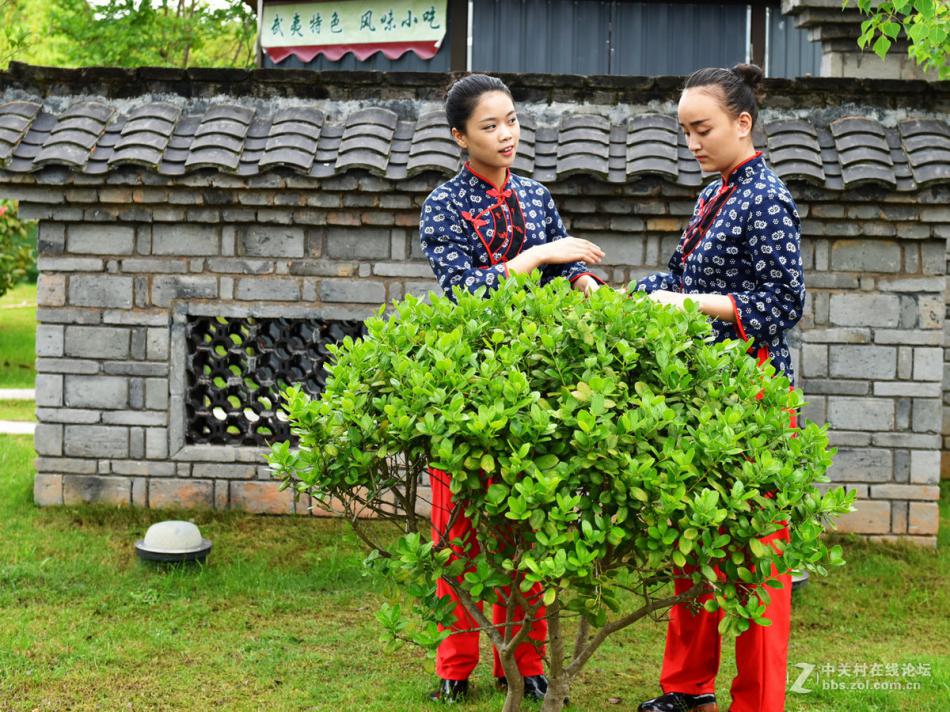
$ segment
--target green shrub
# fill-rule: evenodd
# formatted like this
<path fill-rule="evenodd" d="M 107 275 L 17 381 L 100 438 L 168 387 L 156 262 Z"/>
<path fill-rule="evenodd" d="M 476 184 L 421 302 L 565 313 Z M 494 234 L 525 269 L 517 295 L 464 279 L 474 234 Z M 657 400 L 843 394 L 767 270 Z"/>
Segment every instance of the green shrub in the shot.
<path fill-rule="evenodd" d="M 284 395 L 299 449 L 282 442 L 271 449 L 270 464 L 287 485 L 345 511 L 372 551 L 368 563 L 410 594 L 422 624 L 407 621 L 398 606 L 385 609 L 378 616 L 393 638 L 434 646 L 443 638 L 435 623 L 449 621 L 450 604 L 434 599 L 435 580 L 445 576 L 500 652 L 511 686 L 505 710 L 519 709 L 521 691 L 512 653 L 527 633 L 493 627 L 473 603 L 496 601 L 498 587 L 521 580 L 512 590 L 512 601 L 534 611 L 523 595 L 535 581 L 543 584 L 551 642 L 550 691 L 544 709 L 559 710 L 570 682 L 608 634 L 676 602 L 669 585 L 678 566 L 696 566 L 689 599 L 714 586 L 716 596 L 706 607 L 724 609 L 723 631 L 740 631 L 762 620 L 764 605 L 752 587 L 771 579 L 772 564 L 824 573 L 826 564 L 842 564 L 839 547 L 828 551 L 820 537 L 830 518 L 850 509 L 852 499 L 839 488 L 822 495 L 817 489 L 832 459 L 825 430 L 812 423 L 794 432 L 788 414 L 803 403 L 786 379 L 756 365 L 742 342 L 710 343 L 708 320 L 692 305 L 685 311 L 659 306 L 637 293 L 629 298 L 605 288 L 586 298 L 560 280 L 541 288 L 536 276 L 512 278 L 486 298 L 458 291 L 458 304 L 434 295 L 430 304 L 411 297 L 395 305 L 391 317 L 369 319 L 365 338 L 345 341 L 334 350 L 325 391 L 317 400 L 292 387 Z M 449 471 L 455 501 L 463 501 L 483 546 L 471 564 L 450 558 L 449 542 L 431 543 L 426 517 L 418 517 L 427 465 Z M 792 539 L 780 554 L 757 541 L 777 528 L 778 521 L 789 521 Z M 358 518 L 368 510 L 400 529 L 395 546 Z M 565 617 L 581 618 L 580 631 L 569 651 L 562 634 Z"/>
<path fill-rule="evenodd" d="M 15 201 L 0 201 L 0 296 L 21 280 L 27 279 L 36 280 L 36 224 L 32 222 L 24 222 L 19 219 Z"/>

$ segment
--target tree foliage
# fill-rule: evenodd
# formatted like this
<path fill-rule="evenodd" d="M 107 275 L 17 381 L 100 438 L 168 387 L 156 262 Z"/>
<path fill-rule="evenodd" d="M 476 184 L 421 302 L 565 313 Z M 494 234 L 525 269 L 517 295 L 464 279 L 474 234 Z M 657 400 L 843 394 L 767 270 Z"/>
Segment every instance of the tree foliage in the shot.
<path fill-rule="evenodd" d="M 458 304 L 434 295 L 429 304 L 409 296 L 390 317 L 369 319 L 365 338 L 335 346 L 326 387 L 318 400 L 293 387 L 285 393 L 288 414 L 300 447 L 273 446 L 270 463 L 285 484 L 345 513 L 371 550 L 367 563 L 412 597 L 415 623 L 397 606 L 386 606 L 378 616 L 392 638 L 434 647 L 444 637 L 435 624 L 450 622 L 451 602 L 434 598 L 435 581 L 444 577 L 498 649 L 511 686 L 505 710 L 519 709 L 521 689 L 513 650 L 527 635 L 528 627 L 494 626 L 474 604 L 499 600 L 536 611 L 543 601 L 527 601 L 524 592 L 537 582 L 543 586 L 550 638 L 550 691 L 544 709 L 559 710 L 571 681 L 608 635 L 675 602 L 670 585 L 677 567 L 688 567 L 694 584 L 687 597 L 714 589 L 708 609 L 725 611 L 722 630 L 737 632 L 763 620 L 765 602 L 753 586 L 773 579 L 773 566 L 825 572 L 826 563 L 841 564 L 840 549 L 826 549 L 821 537 L 829 518 L 849 510 L 852 497 L 837 489 L 822 495 L 814 485 L 823 481 L 832 457 L 825 430 L 811 423 L 795 433 L 788 412 L 802 403 L 785 378 L 758 367 L 741 342 L 710 344 L 708 320 L 691 304 L 687 312 L 660 306 L 638 294 L 628 298 L 603 288 L 587 299 L 560 280 L 542 288 L 534 278 L 512 278 L 486 298 L 458 291 Z M 454 557 L 448 540 L 431 541 L 424 510 L 426 466 L 450 471 L 453 496 L 471 519 L 482 547 L 470 560 Z M 791 542 L 775 550 L 758 542 L 783 521 L 790 522 Z M 395 543 L 360 518 L 369 513 L 398 528 Z M 578 622 L 573 645 L 566 644 L 564 623 Z"/>
<path fill-rule="evenodd" d="M 35 223 L 24 223 L 18 218 L 16 202 L 11 201 L 0 201 L 0 297 L 20 280 L 36 277 L 36 261 L 35 244 L 30 237 L 35 237 Z"/>
<path fill-rule="evenodd" d="M 256 22 L 255 14 L 242 2 L 233 2 L 222 8 L 212 7 L 206 0 L 45 0 L 7 0 L 7 33 L 14 32 L 25 40 L 6 56 L 4 64 L 11 59 L 55 66 L 152 66 L 185 67 L 194 66 L 249 67 L 254 65 Z"/>
<path fill-rule="evenodd" d="M 942 0 L 857 0 L 856 4 L 859 10 L 869 18 L 862 23 L 858 44 L 863 49 L 869 46 L 883 61 L 895 41 L 903 34 L 909 41 L 908 54 L 924 71 L 936 71 L 940 79 L 950 79 L 950 1 Z M 843 0 L 842 8 L 849 6 L 849 0 Z"/>

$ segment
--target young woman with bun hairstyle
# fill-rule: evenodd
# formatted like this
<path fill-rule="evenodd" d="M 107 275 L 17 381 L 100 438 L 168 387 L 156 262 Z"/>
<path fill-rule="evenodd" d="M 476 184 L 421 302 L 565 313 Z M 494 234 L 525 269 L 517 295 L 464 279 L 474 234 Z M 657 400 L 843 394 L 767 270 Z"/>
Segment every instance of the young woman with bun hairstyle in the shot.
<path fill-rule="evenodd" d="M 603 283 L 587 266 L 599 263 L 605 254 L 594 243 L 569 236 L 548 189 L 536 181 L 511 173 L 521 133 L 510 90 L 500 79 L 477 73 L 457 80 L 447 92 L 445 110 L 453 139 L 468 158 L 458 174 L 432 191 L 423 204 L 420 222 L 421 246 L 444 292 L 452 299 L 454 286 L 470 291 L 495 289 L 511 273 L 524 274 L 540 268 L 542 284 L 557 278 L 568 279 L 575 289 L 590 292 Z M 440 680 L 432 699 L 449 703 L 468 695 L 468 679 L 479 659 L 477 624 L 471 619 L 446 581 L 437 582 L 438 597 L 449 597 L 456 602 L 454 633 L 444 640 L 437 651 L 436 670 Z M 466 545 L 453 548 L 458 556 L 472 558 L 479 549 L 470 521 L 460 512 L 453 516 L 456 507 L 465 505 L 453 502 L 449 485 L 451 474 L 430 468 L 432 492 L 432 537 L 437 546 L 459 539 Z M 525 683 L 525 697 L 542 700 L 548 688 L 542 664 L 547 627 L 542 606 L 531 621 L 530 640 L 516 649 L 516 659 Z M 494 658 L 494 674 L 500 686 L 507 684 L 496 650 Z M 506 606 L 495 604 L 492 621 L 500 625 L 506 621 Z M 533 605 L 541 591 L 533 589 L 526 594 Z M 513 620 L 523 621 L 524 612 L 516 609 Z"/>
<path fill-rule="evenodd" d="M 704 171 L 719 175 L 701 191 L 692 217 L 669 263 L 669 272 L 654 273 L 639 281 L 638 288 L 660 303 L 682 306 L 687 298 L 697 303 L 701 311 L 711 317 L 715 339 L 752 340 L 751 354 L 761 363 L 769 360 L 777 371 L 794 380 L 786 334 L 800 319 L 806 296 L 800 250 L 800 221 L 795 202 L 781 179 L 770 169 L 753 145 L 751 133 L 757 117 L 756 91 L 764 75 L 758 67 L 742 63 L 730 69 L 714 68 L 698 70 L 687 79 L 678 106 L 678 117 L 690 149 Z M 716 712 L 715 681 L 719 666 L 721 641 L 718 625 L 722 613 L 693 612 L 682 603 L 671 610 L 660 684 L 663 694 L 638 706 L 640 712 Z M 777 576 L 783 587 L 767 590 L 769 603 L 763 616 L 772 622 L 768 628 L 754 624 L 736 640 L 737 675 L 731 687 L 732 712 L 781 712 L 784 708 L 791 605 L 791 576 L 787 571 Z M 789 540 L 785 526 L 760 541 Z M 679 594 L 693 585 L 688 578 L 677 580 L 675 590 Z"/>

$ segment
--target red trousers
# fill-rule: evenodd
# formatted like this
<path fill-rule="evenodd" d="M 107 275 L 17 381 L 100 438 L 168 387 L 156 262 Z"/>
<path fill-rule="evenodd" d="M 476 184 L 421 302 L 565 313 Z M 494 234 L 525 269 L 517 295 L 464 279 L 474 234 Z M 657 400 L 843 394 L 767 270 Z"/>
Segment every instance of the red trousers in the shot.
<path fill-rule="evenodd" d="M 782 589 L 767 589 L 771 599 L 763 616 L 772 623 L 767 628 L 752 623 L 749 629 L 736 638 L 737 675 L 731 687 L 732 704 L 730 712 L 783 712 L 785 703 L 786 677 L 791 610 L 791 573 L 779 574 L 773 566 L 773 575 L 782 582 Z M 718 627 L 723 612 L 710 613 L 701 609 L 694 615 L 685 604 L 678 604 L 671 610 L 660 683 L 664 693 L 677 692 L 692 694 L 713 693 L 720 662 L 721 638 Z M 760 540 L 764 544 L 780 539 L 788 542 L 789 534 L 786 526 Z M 692 581 L 686 578 L 675 580 L 675 593 L 683 593 L 692 586 Z M 792 428 L 797 427 L 797 415 L 792 411 L 790 417 Z M 710 599 L 711 593 L 698 598 L 700 603 Z"/>
<path fill-rule="evenodd" d="M 782 589 L 767 589 L 771 598 L 763 616 L 771 621 L 771 626 L 765 627 L 752 623 L 749 629 L 736 638 L 737 675 L 731 687 L 732 704 L 730 712 L 783 712 L 785 701 L 786 675 L 791 609 L 791 574 L 786 573 L 776 576 L 782 583 Z M 720 662 L 721 638 L 718 627 L 723 612 L 710 613 L 701 608 L 695 615 L 685 604 L 678 604 L 671 610 L 660 683 L 664 693 L 677 692 L 692 694 L 713 693 Z M 788 540 L 788 529 L 784 527 L 760 540 L 766 544 L 777 539 Z M 692 587 L 692 580 L 676 579 L 675 590 L 678 595 Z M 711 593 L 699 598 L 700 603 L 711 598 Z"/>
<path fill-rule="evenodd" d="M 450 680 L 463 680 L 469 677 L 479 661 L 479 627 L 462 605 L 447 582 L 440 579 L 437 583 L 437 595 L 441 598 L 448 596 L 456 603 L 455 612 L 456 622 L 451 628 L 454 632 L 439 645 L 436 660 L 436 673 L 440 678 Z M 432 494 L 432 537 L 435 544 L 460 538 L 462 546 L 451 546 L 456 555 L 470 560 L 479 554 L 480 548 L 470 521 L 461 511 L 449 529 L 454 506 L 449 486 L 449 475 L 440 470 L 429 469 Z M 519 670 L 523 677 L 543 674 L 542 659 L 547 632 L 544 606 L 537 611 L 529 633 L 530 642 L 523 643 L 516 648 L 515 656 Z M 505 624 L 507 615 L 507 606 L 494 604 L 492 620 L 495 625 Z M 495 677 L 505 676 L 498 654 L 495 649 L 493 671 Z M 525 596 L 532 606 L 542 591 L 537 584 Z M 524 611 L 518 606 L 513 613 L 513 621 L 521 622 L 524 618 Z M 506 588 L 499 593 L 506 600 L 510 591 Z M 519 625 L 513 627 L 512 636 L 520 629 Z"/>

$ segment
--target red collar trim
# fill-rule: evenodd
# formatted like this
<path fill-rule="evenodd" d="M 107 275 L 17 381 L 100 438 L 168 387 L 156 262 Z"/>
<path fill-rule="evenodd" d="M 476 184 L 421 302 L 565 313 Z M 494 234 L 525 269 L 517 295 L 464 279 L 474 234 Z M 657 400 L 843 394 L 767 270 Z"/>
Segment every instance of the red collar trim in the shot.
<path fill-rule="evenodd" d="M 744 166 L 761 157 L 763 152 L 757 150 L 754 155 L 744 160 L 729 170 L 725 176 L 723 176 L 723 184 L 727 183 L 735 173 L 739 169 Z"/>
<path fill-rule="evenodd" d="M 511 175 L 510 169 L 506 169 L 506 173 L 504 182 L 500 187 L 495 185 L 493 182 L 478 173 L 473 169 L 467 160 L 463 166 L 473 175 L 489 185 L 497 191 L 501 192 L 509 182 Z"/>

